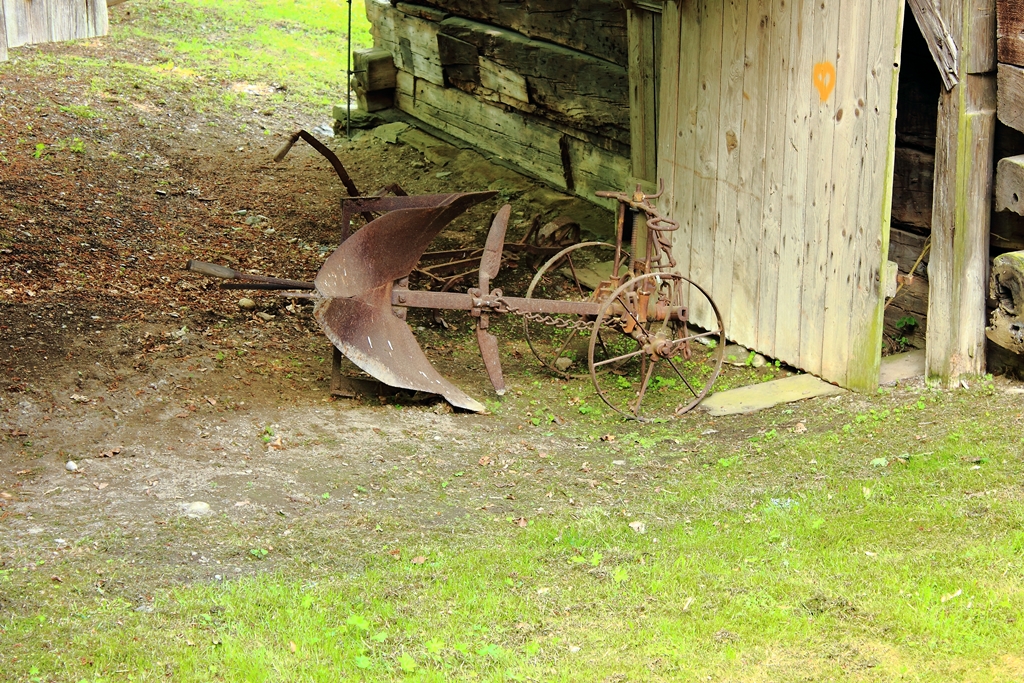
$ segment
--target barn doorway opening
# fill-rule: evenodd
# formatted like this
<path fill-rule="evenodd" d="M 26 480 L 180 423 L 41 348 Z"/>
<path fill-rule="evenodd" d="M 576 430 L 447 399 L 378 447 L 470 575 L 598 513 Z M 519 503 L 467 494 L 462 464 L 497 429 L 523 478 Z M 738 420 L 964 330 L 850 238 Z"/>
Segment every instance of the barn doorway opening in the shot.
<path fill-rule="evenodd" d="M 939 95 L 943 86 L 941 76 L 918 24 L 909 11 L 903 26 L 901 67 L 897 95 L 896 135 L 893 174 L 891 221 L 888 260 L 898 265 L 897 294 L 887 301 L 884 320 L 884 354 L 925 347 L 928 306 L 928 264 L 932 219 L 932 208 Z"/>

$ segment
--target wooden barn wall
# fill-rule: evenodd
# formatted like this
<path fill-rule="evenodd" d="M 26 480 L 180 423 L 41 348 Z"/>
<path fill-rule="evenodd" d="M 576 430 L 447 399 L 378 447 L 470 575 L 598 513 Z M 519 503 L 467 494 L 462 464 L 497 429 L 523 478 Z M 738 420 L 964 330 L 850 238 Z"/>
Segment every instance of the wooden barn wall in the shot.
<path fill-rule="evenodd" d="M 106 0 L 0 0 L 0 60 L 7 59 L 7 49 L 29 44 L 68 40 L 106 35 L 108 31 L 108 20 Z"/>
<path fill-rule="evenodd" d="M 366 0 L 367 15 L 371 22 L 375 47 L 390 51 L 398 69 L 395 103 L 398 108 L 444 132 L 502 158 L 551 185 L 593 200 L 596 190 L 623 190 L 630 181 L 630 95 L 626 48 L 626 12 L 616 0 L 592 0 L 556 3 L 533 1 L 510 3 L 487 0 L 392 4 L 386 0 Z"/>
<path fill-rule="evenodd" d="M 674 248 L 683 273 L 710 290 L 724 317 L 727 335 L 735 341 L 846 387 L 869 390 L 877 386 L 883 318 L 882 269 L 888 249 L 893 164 L 895 104 L 904 4 L 893 0 L 684 0 L 665 4 L 659 155 L 659 175 L 666 180 L 670 213 L 681 221 Z M 708 312 L 694 310 L 698 320 Z"/>

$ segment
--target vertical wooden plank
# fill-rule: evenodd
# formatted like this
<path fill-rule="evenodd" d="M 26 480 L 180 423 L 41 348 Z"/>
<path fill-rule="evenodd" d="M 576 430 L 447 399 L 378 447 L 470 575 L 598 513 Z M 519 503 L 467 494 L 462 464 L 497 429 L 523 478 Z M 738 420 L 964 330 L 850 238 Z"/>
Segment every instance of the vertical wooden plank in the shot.
<path fill-rule="evenodd" d="M 31 39 L 29 27 L 28 4 L 27 0 L 3 0 L 5 7 L 5 20 L 7 28 L 8 49 L 31 43 Z"/>
<path fill-rule="evenodd" d="M 895 3 L 876 0 L 873 5 L 870 23 L 870 35 L 864 37 L 868 44 L 867 78 L 862 116 L 866 126 L 864 153 L 868 161 L 863 166 L 859 184 L 860 203 L 851 261 L 855 266 L 851 283 L 852 297 L 850 312 L 856 329 L 851 330 L 851 342 L 847 367 L 847 386 L 855 390 L 872 391 L 877 387 L 880 367 L 884 306 L 883 268 L 888 256 L 888 250 L 895 143 L 895 111 L 905 2 Z"/>
<path fill-rule="evenodd" d="M 771 20 L 770 71 L 767 96 L 764 105 L 767 115 L 766 161 L 762 209 L 762 233 L 759 271 L 757 323 L 757 349 L 772 357 L 777 357 L 775 340 L 781 227 L 786 131 L 784 112 L 789 88 L 792 3 L 788 0 L 778 0 L 773 4 Z"/>
<path fill-rule="evenodd" d="M 822 372 L 822 349 L 825 320 L 825 299 L 832 182 L 830 164 L 833 154 L 834 127 L 836 110 L 835 85 L 835 66 L 837 62 L 839 34 L 839 6 L 835 1 L 813 4 L 813 65 L 810 79 L 812 86 L 809 93 L 810 107 L 808 155 L 814 169 L 807 175 L 806 203 L 804 216 L 805 238 L 804 275 L 799 309 L 801 317 L 800 342 L 802 368 L 819 376 Z M 819 165 L 825 160 L 824 170 Z"/>
<path fill-rule="evenodd" d="M 676 61 L 674 74 L 671 67 L 664 69 L 662 100 L 667 101 L 674 89 L 674 104 L 664 108 L 662 137 L 666 140 L 668 152 L 659 156 L 659 165 L 666 170 L 666 184 L 673 191 L 668 203 L 671 208 L 670 215 L 681 224 L 673 236 L 673 251 L 679 272 L 692 278 L 692 244 L 695 225 L 694 193 L 697 139 L 697 114 L 701 47 L 700 0 L 684 0 L 678 3 L 667 3 L 663 18 L 664 54 L 679 54 Z M 670 36 L 675 26 L 676 36 Z"/>
<path fill-rule="evenodd" d="M 734 266 L 742 270 L 750 255 L 738 249 L 739 237 L 745 226 L 740 225 L 738 212 L 740 177 L 740 142 L 745 104 L 743 92 L 747 9 L 748 0 L 725 0 L 721 3 L 723 11 L 722 64 L 720 78 L 720 108 L 717 147 L 716 206 L 714 222 L 717 228 L 713 239 L 713 297 L 722 314 L 725 330 L 732 330 L 734 325 L 733 288 Z M 733 333 L 729 332 L 730 338 L 736 339 Z M 759 103 L 753 102 L 751 106 L 757 107 Z"/>
<path fill-rule="evenodd" d="M 655 181 L 657 172 L 657 111 L 655 72 L 657 68 L 654 34 L 654 13 L 640 9 L 627 11 L 628 61 L 631 154 L 632 176 L 649 181 Z"/>
<path fill-rule="evenodd" d="M 103 36 L 108 34 L 109 30 L 109 26 L 107 0 L 85 0 L 86 4 L 86 13 L 88 25 L 88 36 Z"/>
<path fill-rule="evenodd" d="M 859 181 L 866 159 L 863 153 L 865 131 L 863 111 L 868 39 L 872 4 L 858 0 L 842 0 L 839 13 L 840 34 L 836 67 L 836 104 L 835 127 L 831 173 L 831 204 L 826 272 L 825 307 L 825 322 L 823 331 L 822 376 L 841 385 L 846 386 L 850 338 L 857 330 L 852 329 L 850 312 L 854 274 L 858 265 L 852 262 L 859 205 Z"/>
<path fill-rule="evenodd" d="M 709 292 L 720 308 L 727 305 L 716 292 L 716 284 L 713 279 L 715 250 L 714 243 L 718 231 L 717 218 L 717 187 L 719 136 L 723 134 L 720 127 L 721 82 L 724 12 L 721 0 L 700 0 L 698 20 L 700 24 L 701 45 L 696 117 L 696 140 L 693 196 L 694 208 L 690 271 L 695 282 Z M 693 301 L 691 305 L 690 316 L 697 324 L 708 328 L 712 327 L 713 313 L 704 301 Z"/>
<path fill-rule="evenodd" d="M 961 374 L 979 374 L 985 371 L 985 302 L 991 208 L 995 84 L 991 74 L 977 75 L 968 73 L 967 60 L 961 60 L 960 81 L 952 90 L 940 93 L 932 220 L 932 246 L 929 264 L 929 296 L 926 353 L 926 377 L 949 388 L 957 383 Z M 995 35 L 980 35 L 975 23 L 987 21 L 983 0 L 941 0 L 939 9 L 957 45 L 968 35 L 977 40 L 995 40 Z M 986 49 L 980 45 L 973 48 L 978 51 Z"/>
<path fill-rule="evenodd" d="M 43 43 L 50 40 L 50 29 L 49 22 L 50 6 L 48 0 L 24 0 L 27 4 L 27 12 L 29 35 L 29 41 L 33 44 Z"/>
<path fill-rule="evenodd" d="M 8 58 L 8 50 L 7 27 L 6 22 L 5 9 L 3 0 L 0 0 L 0 61 L 6 61 Z"/>
<path fill-rule="evenodd" d="M 736 219 L 739 230 L 735 253 L 744 255 L 733 266 L 731 318 L 725 327 L 730 339 L 751 347 L 757 346 L 757 316 L 759 269 L 761 256 L 762 198 L 766 162 L 765 155 L 765 142 L 767 134 L 767 111 L 770 53 L 771 0 L 748 0 L 744 57 L 742 129 L 739 138 L 739 176 Z"/>
<path fill-rule="evenodd" d="M 790 83 L 785 112 L 786 137 L 785 154 L 785 188 L 781 213 L 782 219 L 779 259 L 775 353 L 776 357 L 803 368 L 800 350 L 800 329 L 804 322 L 800 309 L 805 246 L 803 224 L 808 173 L 817 173 L 817 169 L 808 162 L 817 164 L 818 160 L 809 160 L 809 145 L 810 91 L 814 90 L 812 76 L 813 68 L 813 26 L 812 5 L 822 0 L 796 0 L 792 3 Z"/>
<path fill-rule="evenodd" d="M 84 0 L 45 0 L 40 4 L 45 4 L 47 8 L 49 37 L 49 41 L 65 41 L 79 37 L 76 32 L 76 15 L 79 10 L 84 8 Z M 32 0 L 33 3 L 41 0 Z"/>
<path fill-rule="evenodd" d="M 675 186 L 676 165 L 676 141 L 678 136 L 677 117 L 679 111 L 681 98 L 679 78 L 681 64 L 685 56 L 681 50 L 680 42 L 682 31 L 679 3 L 666 3 L 661 23 L 661 33 L 660 40 L 664 58 L 660 62 L 659 80 L 661 84 L 659 102 L 657 138 L 657 177 L 664 181 L 666 189 L 663 207 L 670 207 L 668 215 L 680 221 L 677 203 L 677 194 Z M 673 242 L 677 241 L 678 234 L 673 236 Z"/>

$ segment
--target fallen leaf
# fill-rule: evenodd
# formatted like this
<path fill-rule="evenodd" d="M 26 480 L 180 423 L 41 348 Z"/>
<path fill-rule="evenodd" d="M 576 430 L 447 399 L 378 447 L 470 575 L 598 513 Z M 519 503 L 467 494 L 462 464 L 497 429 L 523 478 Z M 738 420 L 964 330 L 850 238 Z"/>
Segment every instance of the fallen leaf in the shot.
<path fill-rule="evenodd" d="M 98 483 L 94 483 L 94 485 L 98 490 L 102 490 L 106 488 L 109 484 L 106 482 L 102 482 Z"/>
<path fill-rule="evenodd" d="M 121 453 L 122 449 L 119 447 L 102 452 L 99 457 L 104 458 L 111 458 Z"/>
<path fill-rule="evenodd" d="M 798 434 L 807 432 L 807 428 L 804 422 L 798 422 L 793 428 L 793 432 Z"/>
<path fill-rule="evenodd" d="M 63 581 L 59 576 L 55 575 L 53 575 L 50 580 L 56 583 L 63 583 Z"/>
<path fill-rule="evenodd" d="M 250 502 L 247 498 L 246 500 L 239 501 L 235 503 L 235 507 L 242 507 L 246 506 L 250 504 Z"/>
<path fill-rule="evenodd" d="M 616 438 L 614 434 L 606 434 L 601 437 L 602 442 L 603 441 L 610 442 L 615 440 L 615 438 Z"/>
<path fill-rule="evenodd" d="M 90 399 L 86 396 L 78 394 L 73 394 L 69 397 L 74 401 L 79 402 L 88 402 Z"/>
<path fill-rule="evenodd" d="M 206 399 L 208 403 L 212 406 L 214 406 L 218 403 L 215 399 L 208 397 Z"/>
<path fill-rule="evenodd" d="M 396 548 L 389 551 L 389 555 L 393 556 L 391 557 L 399 558 L 401 554 L 401 550 L 397 548 Z"/>
<path fill-rule="evenodd" d="M 289 649 L 292 653 L 296 653 L 297 649 L 296 645 L 293 641 L 289 641 Z"/>
<path fill-rule="evenodd" d="M 955 598 L 959 597 L 962 593 L 962 589 L 957 589 L 954 593 L 943 595 L 940 602 L 945 603 Z"/>
<path fill-rule="evenodd" d="M 272 442 L 268 444 L 268 449 L 284 450 L 282 442 L 282 438 L 279 434 L 276 439 Z"/>
<path fill-rule="evenodd" d="M 0 498 L 9 499 L 13 499 L 13 495 L 5 491 L 1 492 L 0 493 Z"/>
<path fill-rule="evenodd" d="M 488 456 L 484 456 L 479 459 L 478 464 L 481 466 L 486 466 L 492 464 L 493 462 L 492 458 Z"/>
<path fill-rule="evenodd" d="M 17 429 L 13 429 L 11 432 L 11 436 L 14 437 L 28 436 L 29 434 L 27 432 L 21 431 Z"/>
<path fill-rule="evenodd" d="M 590 463 L 585 461 L 586 462 L 583 462 L 579 469 L 579 471 L 585 472 L 589 472 L 591 468 L 590 467 Z"/>
<path fill-rule="evenodd" d="M 644 522 L 640 521 L 629 522 L 629 527 L 635 532 L 639 534 L 644 534 L 646 531 L 646 526 Z"/>
<path fill-rule="evenodd" d="M 420 565 L 424 564 L 426 560 L 425 556 L 420 555 L 415 557 L 411 559 L 411 563 L 418 565 Z"/>
<path fill-rule="evenodd" d="M 521 517 L 514 520 L 514 521 L 519 527 L 523 527 L 524 528 L 528 526 L 528 521 L 525 517 Z"/>

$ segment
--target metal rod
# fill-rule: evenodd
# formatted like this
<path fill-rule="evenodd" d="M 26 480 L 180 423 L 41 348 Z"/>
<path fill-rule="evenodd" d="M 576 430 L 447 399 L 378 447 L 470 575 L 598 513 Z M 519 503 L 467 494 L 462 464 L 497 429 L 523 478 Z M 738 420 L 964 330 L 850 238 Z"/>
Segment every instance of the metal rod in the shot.
<path fill-rule="evenodd" d="M 352 35 L 352 0 L 347 1 L 348 8 L 347 53 L 347 68 L 346 91 L 346 135 L 348 140 L 351 141 L 351 103 L 352 81 L 353 74 L 351 62 L 352 60 L 352 51 L 351 47 Z"/>

